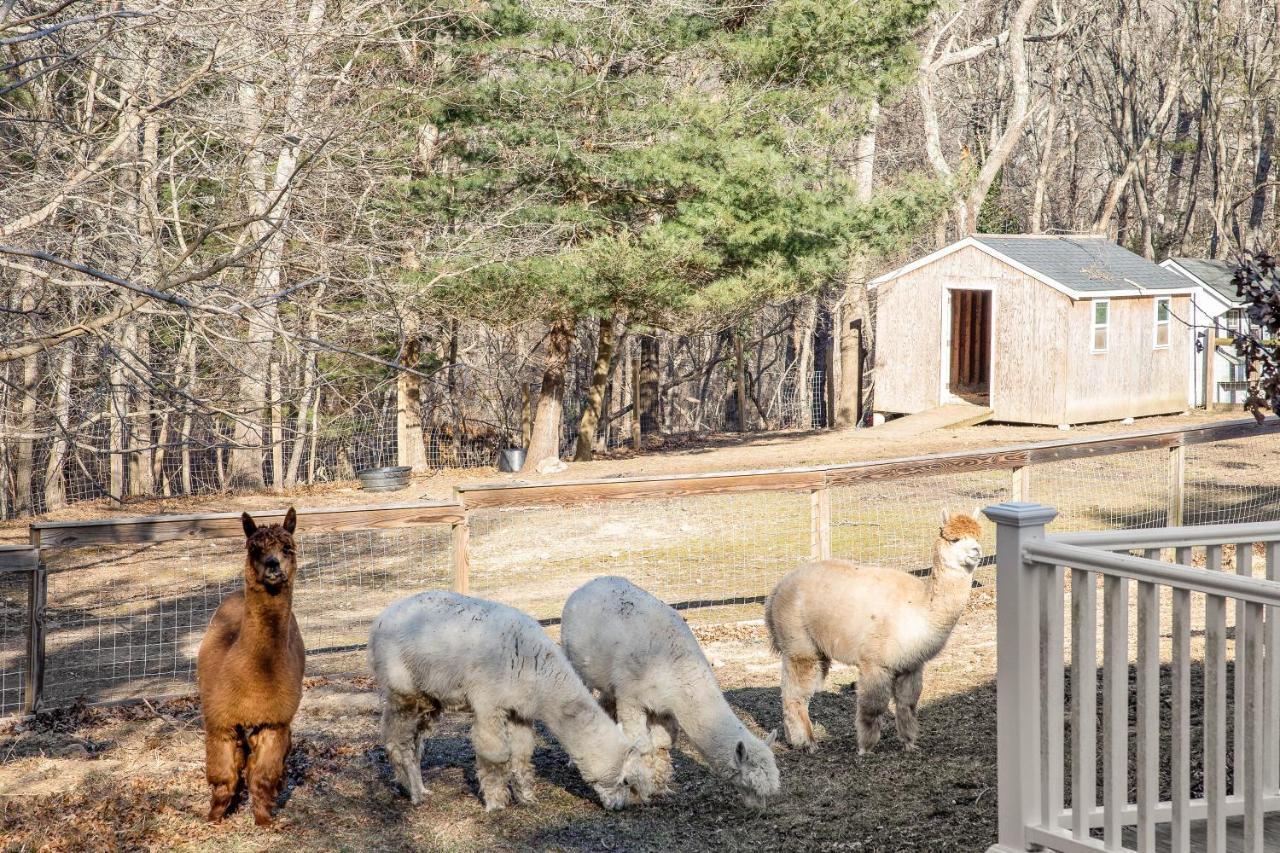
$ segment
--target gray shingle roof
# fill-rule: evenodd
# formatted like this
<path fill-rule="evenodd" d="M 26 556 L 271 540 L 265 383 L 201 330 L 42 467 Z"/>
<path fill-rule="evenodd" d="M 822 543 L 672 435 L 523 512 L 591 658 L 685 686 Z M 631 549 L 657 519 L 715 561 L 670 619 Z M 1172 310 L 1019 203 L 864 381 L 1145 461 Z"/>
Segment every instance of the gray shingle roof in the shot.
<path fill-rule="evenodd" d="M 1179 257 L 1171 259 L 1185 270 L 1198 278 L 1220 295 L 1223 299 L 1232 304 L 1242 304 L 1242 300 L 1237 294 L 1237 289 L 1232 281 L 1235 266 L 1231 261 Z"/>
<path fill-rule="evenodd" d="M 977 234 L 974 238 L 999 253 L 1057 282 L 1070 290 L 1081 292 L 1124 291 L 1141 292 L 1135 283 L 1145 290 L 1162 290 L 1187 289 L 1190 283 L 1184 277 L 1160 267 L 1104 237 L 1067 235 L 999 235 Z"/>

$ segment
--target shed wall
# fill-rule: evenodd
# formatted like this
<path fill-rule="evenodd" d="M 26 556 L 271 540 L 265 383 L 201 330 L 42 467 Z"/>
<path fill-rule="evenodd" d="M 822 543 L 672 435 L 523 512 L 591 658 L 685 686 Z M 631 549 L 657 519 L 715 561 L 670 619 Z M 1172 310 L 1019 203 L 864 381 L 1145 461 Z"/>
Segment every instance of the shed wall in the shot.
<path fill-rule="evenodd" d="M 1091 353 L 1093 304 L 1091 300 L 1079 300 L 1070 309 L 1070 359 L 1069 400 L 1064 423 L 1083 423 L 1179 412 L 1186 410 L 1190 365 L 1191 342 L 1189 330 L 1175 319 L 1171 320 L 1169 346 L 1161 350 L 1154 347 L 1155 303 L 1154 297 L 1125 297 L 1110 299 L 1110 330 L 1108 352 Z M 1173 296 L 1171 306 L 1174 317 L 1190 316 L 1190 297 Z"/>

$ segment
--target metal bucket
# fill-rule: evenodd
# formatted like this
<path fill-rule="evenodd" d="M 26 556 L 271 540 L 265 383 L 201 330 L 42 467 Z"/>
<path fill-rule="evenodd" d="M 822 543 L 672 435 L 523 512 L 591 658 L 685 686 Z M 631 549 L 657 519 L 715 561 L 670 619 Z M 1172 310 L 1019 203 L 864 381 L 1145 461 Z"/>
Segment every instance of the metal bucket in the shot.
<path fill-rule="evenodd" d="M 517 472 L 523 467 L 526 457 L 526 448 L 506 448 L 499 451 L 498 467 L 499 471 L 511 473 Z"/>
<path fill-rule="evenodd" d="M 365 470 L 358 473 L 362 489 L 371 492 L 384 492 L 401 490 L 408 486 L 411 470 L 410 466 L 392 466 Z"/>

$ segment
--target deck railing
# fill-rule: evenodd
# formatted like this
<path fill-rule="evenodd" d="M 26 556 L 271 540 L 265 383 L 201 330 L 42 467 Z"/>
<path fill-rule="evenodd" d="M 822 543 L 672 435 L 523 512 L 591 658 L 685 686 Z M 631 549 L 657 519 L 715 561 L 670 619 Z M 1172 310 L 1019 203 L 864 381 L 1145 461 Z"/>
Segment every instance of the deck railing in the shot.
<path fill-rule="evenodd" d="M 990 506 L 984 513 L 997 524 L 998 738 L 999 838 L 991 850 L 1006 853 L 1042 847 L 1053 851 L 1191 851 L 1193 823 L 1197 850 L 1226 851 L 1229 817 L 1242 816 L 1243 851 L 1262 851 L 1265 813 L 1280 808 L 1280 559 L 1280 523 L 1179 527 L 1046 536 L 1045 527 L 1057 511 L 1039 504 L 1015 502 Z M 1101 632 L 1101 744 L 1098 710 L 1098 628 Z M 1266 577 L 1255 577 L 1255 550 L 1262 553 Z M 1130 762 L 1131 734 L 1136 760 Z"/>

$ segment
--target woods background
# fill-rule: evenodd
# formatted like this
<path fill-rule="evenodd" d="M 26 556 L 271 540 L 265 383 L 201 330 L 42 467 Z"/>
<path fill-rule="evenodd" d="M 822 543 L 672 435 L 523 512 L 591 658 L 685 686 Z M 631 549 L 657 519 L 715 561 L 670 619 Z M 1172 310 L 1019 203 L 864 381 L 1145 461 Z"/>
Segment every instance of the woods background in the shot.
<path fill-rule="evenodd" d="M 297 486 L 399 461 L 418 467 L 491 464 L 497 447 L 529 443 L 531 465 L 556 452 L 589 459 L 594 449 L 648 436 L 726 429 L 853 426 L 875 379 L 858 369 L 875 343 L 864 282 L 908 256 L 972 232 L 1105 232 L 1142 255 L 1219 257 L 1275 242 L 1276 6 L 1260 2 L 796 0 L 769 2 L 245 0 L 236 4 L 0 1 L 0 518 L 52 510 L 76 499 Z"/>

